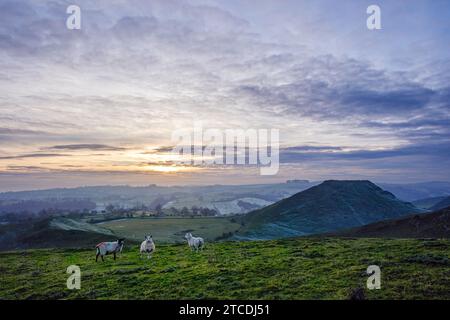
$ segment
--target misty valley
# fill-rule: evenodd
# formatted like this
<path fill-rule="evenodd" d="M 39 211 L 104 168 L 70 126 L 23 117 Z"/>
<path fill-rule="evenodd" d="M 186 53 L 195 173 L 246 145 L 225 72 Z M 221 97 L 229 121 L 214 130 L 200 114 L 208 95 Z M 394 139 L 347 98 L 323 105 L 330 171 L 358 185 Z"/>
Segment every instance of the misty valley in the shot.
<path fill-rule="evenodd" d="M 13 282 L 29 281 L 31 273 L 54 274 L 53 285 L 63 280 L 56 274 L 70 260 L 82 269 L 102 275 L 106 267 L 121 280 L 108 289 L 119 297 L 169 299 L 179 297 L 240 299 L 246 297 L 257 299 L 318 297 L 325 298 L 358 298 L 427 297 L 412 289 L 399 294 L 396 287 L 405 285 L 419 275 L 408 273 L 418 266 L 429 266 L 420 277 L 424 277 L 437 286 L 428 293 L 447 298 L 448 292 L 442 286 L 442 270 L 449 267 L 450 209 L 448 205 L 448 185 L 430 183 L 428 190 L 414 185 L 389 186 L 394 192 L 411 197 L 426 195 L 431 197 L 410 202 L 402 200 L 370 181 L 344 180 L 332 180 L 321 182 L 294 180 L 283 184 L 192 187 L 91 187 L 72 189 L 60 189 L 0 194 L 2 209 L 0 232 L 2 253 L 0 267 L 4 274 L 0 297 L 41 298 L 101 298 L 104 294 L 97 289 L 74 291 L 61 290 L 56 293 L 35 287 L 42 282 L 38 277 L 19 291 L 13 288 Z M 201 264 L 194 270 L 211 279 L 201 284 L 194 280 L 174 291 L 156 287 L 149 291 L 137 285 L 131 290 L 130 285 L 139 279 L 152 283 L 168 275 L 176 284 L 194 264 Z M 124 238 L 123 252 L 118 255 L 117 261 L 108 257 L 100 265 L 92 258 L 95 244 Z M 384 291 L 361 289 L 369 275 L 361 276 L 369 265 L 380 266 L 384 279 L 392 278 Z M 151 233 L 157 251 L 146 261 L 139 258 L 136 252 L 139 243 Z M 185 234 L 200 236 L 206 241 L 206 248 L 192 255 L 186 247 Z M 269 270 L 276 265 L 276 273 L 265 274 L 264 285 L 253 283 L 252 269 Z M 312 287 L 310 275 L 330 285 Z M 83 281 L 93 288 L 97 287 L 95 278 L 83 276 Z M 46 256 L 57 264 L 41 263 Z M 41 266 L 38 271 L 29 264 L 35 263 Z M 224 282 L 232 282 L 233 287 L 227 288 Z M 297 274 L 290 269 L 298 265 Z M 125 297 L 121 286 L 127 286 Z M 404 275 L 394 280 L 399 271 Z M 234 275 L 238 264 L 242 269 Z M 304 289 L 296 292 L 297 285 Z M 15 213 L 11 208 L 21 208 Z M 302 274 L 309 269 L 309 276 Z M 335 290 L 328 287 L 334 283 Z"/>

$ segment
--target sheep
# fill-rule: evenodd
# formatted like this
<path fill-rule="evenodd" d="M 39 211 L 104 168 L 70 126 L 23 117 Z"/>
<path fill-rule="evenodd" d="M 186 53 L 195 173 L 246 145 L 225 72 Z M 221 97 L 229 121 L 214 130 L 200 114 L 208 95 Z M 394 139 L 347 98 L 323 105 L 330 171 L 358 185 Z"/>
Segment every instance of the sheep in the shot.
<path fill-rule="evenodd" d="M 203 251 L 204 245 L 204 239 L 200 237 L 193 237 L 191 233 L 186 233 L 185 238 L 188 242 L 188 244 L 192 251 L 194 250 L 199 251 L 197 250 L 202 249 Z"/>
<path fill-rule="evenodd" d="M 116 259 L 116 255 L 119 251 L 121 254 L 123 247 L 124 243 L 124 239 L 118 239 L 117 241 L 111 242 L 105 242 L 99 243 L 96 247 L 96 262 L 98 261 L 98 257 L 101 256 L 102 261 L 104 261 L 104 256 L 109 254 L 113 254 L 114 258 L 115 261 Z"/>
<path fill-rule="evenodd" d="M 151 235 L 149 236 L 145 236 L 145 240 L 141 243 L 140 250 L 140 255 L 142 259 L 142 254 L 147 253 L 147 258 L 150 259 L 152 254 L 155 250 L 155 245 Z"/>

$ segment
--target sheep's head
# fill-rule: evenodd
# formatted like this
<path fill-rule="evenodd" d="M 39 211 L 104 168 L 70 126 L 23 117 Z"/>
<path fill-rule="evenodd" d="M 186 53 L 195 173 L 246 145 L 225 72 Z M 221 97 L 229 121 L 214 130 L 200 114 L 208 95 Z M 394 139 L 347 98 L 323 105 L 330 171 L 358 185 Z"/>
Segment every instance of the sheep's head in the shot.
<path fill-rule="evenodd" d="M 126 239 L 118 239 L 117 241 L 119 245 L 123 245 L 124 244 L 124 240 Z"/>
<path fill-rule="evenodd" d="M 145 236 L 145 241 L 149 242 L 153 242 L 152 235 L 148 236 Z"/>
<path fill-rule="evenodd" d="M 189 239 L 192 238 L 192 234 L 190 233 L 186 233 L 185 238 L 185 239 Z"/>

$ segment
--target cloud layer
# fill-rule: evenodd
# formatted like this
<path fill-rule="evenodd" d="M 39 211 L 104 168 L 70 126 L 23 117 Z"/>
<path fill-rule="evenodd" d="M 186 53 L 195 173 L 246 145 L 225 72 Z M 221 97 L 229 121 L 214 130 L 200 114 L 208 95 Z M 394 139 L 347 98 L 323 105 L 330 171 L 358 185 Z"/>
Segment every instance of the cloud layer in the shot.
<path fill-rule="evenodd" d="M 449 25 L 450 4 L 446 1 L 435 1 L 425 6 L 423 1 L 409 1 L 408 11 L 391 2 L 380 1 L 383 14 L 383 30 L 372 32 L 365 27 L 367 2 L 356 1 L 338 5 L 333 1 L 287 1 L 282 5 L 277 1 L 265 0 L 257 3 L 237 1 L 134 0 L 130 1 L 77 1 L 82 11 L 82 30 L 68 30 L 65 26 L 67 1 L 19 1 L 0 1 L 0 174 L 35 174 L 39 170 L 52 176 L 52 185 L 57 184 L 57 171 L 74 172 L 89 170 L 108 176 L 112 170 L 139 172 L 142 163 L 161 164 L 173 163 L 166 155 L 173 130 L 192 127 L 194 121 L 201 121 L 206 128 L 275 128 L 280 130 L 282 148 L 281 161 L 284 167 L 278 176 L 269 179 L 301 178 L 324 179 L 337 175 L 399 181 L 410 180 L 449 179 L 450 141 L 450 85 L 449 54 L 442 44 L 450 42 Z M 217 168 L 216 172 L 207 171 L 220 182 L 226 176 L 237 183 L 248 181 L 253 169 L 246 175 L 240 170 Z M 156 172 L 149 180 L 163 183 L 174 180 Z M 143 179 L 130 175 L 129 184 L 141 183 Z M 212 182 L 204 171 L 197 179 Z"/>

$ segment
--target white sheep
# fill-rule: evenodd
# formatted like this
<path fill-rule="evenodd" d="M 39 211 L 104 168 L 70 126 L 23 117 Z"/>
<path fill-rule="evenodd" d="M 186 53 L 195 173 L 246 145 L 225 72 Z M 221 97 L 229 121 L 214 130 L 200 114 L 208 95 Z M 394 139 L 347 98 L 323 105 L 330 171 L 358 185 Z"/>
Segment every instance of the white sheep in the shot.
<path fill-rule="evenodd" d="M 186 233 L 185 238 L 186 239 L 191 250 L 195 250 L 198 251 L 199 249 L 203 249 L 204 245 L 204 239 L 200 237 L 193 237 L 191 233 Z"/>
<path fill-rule="evenodd" d="M 145 236 L 145 240 L 141 243 L 140 250 L 140 254 L 142 259 L 142 254 L 147 253 L 147 258 L 150 259 L 152 254 L 155 250 L 155 245 L 151 235 L 149 236 Z"/>
<path fill-rule="evenodd" d="M 96 247 L 96 263 L 100 255 L 103 262 L 104 260 L 104 256 L 109 254 L 113 254 L 114 258 L 115 261 L 116 259 L 116 255 L 118 252 L 122 252 L 123 247 L 124 243 L 124 239 L 119 239 L 119 240 L 112 242 L 105 242 L 99 243 Z"/>

